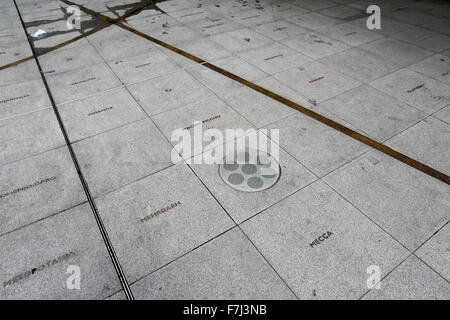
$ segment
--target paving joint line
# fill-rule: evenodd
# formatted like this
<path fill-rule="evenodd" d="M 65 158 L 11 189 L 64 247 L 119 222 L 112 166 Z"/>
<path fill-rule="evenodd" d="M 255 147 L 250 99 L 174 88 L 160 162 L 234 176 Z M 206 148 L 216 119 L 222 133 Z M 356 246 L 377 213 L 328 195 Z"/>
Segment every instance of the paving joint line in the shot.
<path fill-rule="evenodd" d="M 27 38 L 42 79 L 44 85 L 51 103 L 66 144 L 72 158 L 72 160 L 77 172 L 84 191 L 98 226 L 99 230 L 120 282 L 124 290 L 127 299 L 133 300 L 134 298 L 116 254 L 94 201 L 87 183 L 84 177 L 74 151 L 72 147 L 61 117 L 57 108 L 50 89 L 41 67 L 31 40 L 28 36 Z M 23 30 L 26 34 L 26 27 L 19 9 L 16 0 L 13 0 L 16 9 L 22 25 Z"/>

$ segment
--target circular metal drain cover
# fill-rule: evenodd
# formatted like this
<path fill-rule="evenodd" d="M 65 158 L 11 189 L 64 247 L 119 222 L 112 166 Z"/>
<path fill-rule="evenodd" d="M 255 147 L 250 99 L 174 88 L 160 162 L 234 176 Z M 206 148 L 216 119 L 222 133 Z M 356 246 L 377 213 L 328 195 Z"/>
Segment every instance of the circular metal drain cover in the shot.
<path fill-rule="evenodd" d="M 278 161 L 271 155 L 261 151 L 252 150 L 253 152 L 247 150 L 239 154 L 235 153 L 233 157 L 233 161 L 227 163 L 225 157 L 222 164 L 219 167 L 219 174 L 224 182 L 234 189 L 246 192 L 253 192 L 265 190 L 273 186 L 279 179 L 281 171 Z M 251 155 L 254 155 L 254 159 L 251 159 Z"/>

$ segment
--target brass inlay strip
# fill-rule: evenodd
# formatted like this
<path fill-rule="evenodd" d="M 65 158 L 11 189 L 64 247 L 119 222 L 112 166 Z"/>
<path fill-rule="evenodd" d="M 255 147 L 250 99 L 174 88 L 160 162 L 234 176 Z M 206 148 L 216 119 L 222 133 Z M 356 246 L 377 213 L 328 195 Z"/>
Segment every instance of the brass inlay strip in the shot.
<path fill-rule="evenodd" d="M 131 32 L 155 43 L 179 54 L 208 68 L 221 74 L 269 97 L 320 122 L 369 146 L 394 158 L 426 174 L 444 182 L 450 185 L 450 177 L 443 173 L 401 153 L 387 146 L 357 132 L 296 103 L 273 92 L 255 84 L 232 73 L 210 63 L 185 51 L 150 36 L 118 22 L 116 25 Z M 91 13 L 101 19 L 109 21 L 111 19 L 82 6 L 78 4 L 79 8 L 87 13 Z M 72 6 L 77 4 L 67 0 L 60 0 Z"/>

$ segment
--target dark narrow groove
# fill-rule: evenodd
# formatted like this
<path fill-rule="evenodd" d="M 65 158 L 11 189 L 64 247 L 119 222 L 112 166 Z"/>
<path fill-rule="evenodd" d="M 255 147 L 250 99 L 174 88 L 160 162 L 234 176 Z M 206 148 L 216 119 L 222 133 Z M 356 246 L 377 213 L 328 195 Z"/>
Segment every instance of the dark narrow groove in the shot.
<path fill-rule="evenodd" d="M 90 191 L 82 172 L 74 151 L 72 147 L 62 120 L 58 110 L 45 77 L 31 41 L 27 34 L 27 38 L 40 73 L 43 82 L 50 100 L 58 122 L 71 156 L 88 201 L 95 218 L 105 245 L 124 291 L 125 294 L 128 300 L 134 300 L 134 298 L 123 271 L 115 252 L 106 230 Z M 27 33 L 24 22 L 16 2 L 16 0 L 13 0 L 23 28 L 25 33 Z"/>

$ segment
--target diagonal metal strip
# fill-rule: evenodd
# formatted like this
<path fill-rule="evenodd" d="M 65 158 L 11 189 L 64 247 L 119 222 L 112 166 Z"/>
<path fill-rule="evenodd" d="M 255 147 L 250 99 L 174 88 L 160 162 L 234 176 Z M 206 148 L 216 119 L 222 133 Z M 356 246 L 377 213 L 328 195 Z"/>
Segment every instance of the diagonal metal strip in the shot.
<path fill-rule="evenodd" d="M 131 32 L 183 56 L 225 76 L 240 83 L 304 114 L 330 127 L 367 145 L 420 171 L 449 185 L 450 185 L 450 177 L 443 173 L 389 147 L 357 132 L 330 119 L 298 104 L 258 85 L 221 68 L 205 61 L 204 60 L 189 53 L 134 29 L 117 21 L 116 25 Z M 67 4 L 79 6 L 81 10 L 86 12 L 106 21 L 111 19 L 101 14 L 67 0 L 60 0 Z"/>

